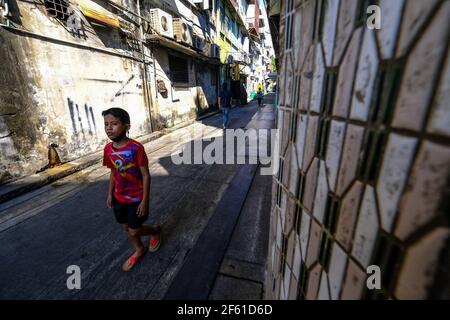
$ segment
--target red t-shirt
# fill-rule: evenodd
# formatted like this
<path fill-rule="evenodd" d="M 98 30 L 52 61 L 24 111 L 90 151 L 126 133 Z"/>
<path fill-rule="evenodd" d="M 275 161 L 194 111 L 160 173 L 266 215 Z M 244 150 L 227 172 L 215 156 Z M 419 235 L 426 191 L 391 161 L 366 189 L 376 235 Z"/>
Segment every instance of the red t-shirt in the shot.
<path fill-rule="evenodd" d="M 104 149 L 103 165 L 111 169 L 114 169 L 114 196 L 119 202 L 126 203 L 134 203 L 142 201 L 143 195 L 143 178 L 140 169 L 141 165 L 148 167 L 148 159 L 143 145 L 134 140 L 130 139 L 126 145 L 120 148 L 113 148 L 113 142 L 106 145 Z"/>

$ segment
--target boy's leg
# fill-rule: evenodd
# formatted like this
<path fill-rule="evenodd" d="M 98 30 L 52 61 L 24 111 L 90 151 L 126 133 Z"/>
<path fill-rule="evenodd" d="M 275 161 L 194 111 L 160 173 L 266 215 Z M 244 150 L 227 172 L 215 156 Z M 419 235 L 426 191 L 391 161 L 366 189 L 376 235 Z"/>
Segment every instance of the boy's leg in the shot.
<path fill-rule="evenodd" d="M 137 210 L 139 206 L 139 203 L 129 203 L 127 204 L 123 204 L 123 209 L 126 213 L 127 217 L 126 229 L 128 238 L 134 248 L 134 252 L 132 256 L 135 258 L 133 262 L 131 257 L 126 260 L 122 266 L 123 271 L 129 271 L 139 259 L 146 251 L 140 237 L 140 229 L 144 221 L 144 219 L 137 216 Z"/>
<path fill-rule="evenodd" d="M 159 234 L 161 229 L 162 228 L 158 225 L 141 225 L 143 226 L 139 229 L 140 231 L 139 235 L 141 236 L 145 236 Z"/>
<path fill-rule="evenodd" d="M 133 246 L 136 252 L 132 255 L 137 257 L 141 255 L 145 250 L 145 248 L 141 240 L 141 233 L 140 229 L 142 228 L 134 229 L 128 228 L 128 237 Z"/>
<path fill-rule="evenodd" d="M 153 252 L 157 251 L 159 248 L 161 244 L 161 225 L 143 225 L 140 230 L 140 235 L 143 236 L 149 236 L 148 241 L 148 251 Z"/>
<path fill-rule="evenodd" d="M 129 239 L 133 246 L 135 251 L 132 256 L 136 258 L 140 258 L 145 252 L 145 248 L 141 240 L 139 233 L 139 229 L 132 229 L 127 227 L 127 234 Z M 132 268 L 134 263 L 130 262 L 130 258 L 123 263 L 122 268 L 125 271 L 130 271 Z"/>
<path fill-rule="evenodd" d="M 138 235 L 136 239 L 136 229 L 129 228 L 129 209 L 130 209 L 129 205 L 120 203 L 114 200 L 114 211 L 116 219 L 123 227 L 127 235 L 135 250 L 134 256 L 139 256 L 145 249 Z"/>

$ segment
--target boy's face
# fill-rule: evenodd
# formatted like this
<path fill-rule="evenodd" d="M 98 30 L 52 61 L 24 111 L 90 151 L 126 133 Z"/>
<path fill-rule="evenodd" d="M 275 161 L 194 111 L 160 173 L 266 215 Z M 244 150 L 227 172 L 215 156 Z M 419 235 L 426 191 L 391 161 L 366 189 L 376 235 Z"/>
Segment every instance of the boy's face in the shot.
<path fill-rule="evenodd" d="M 120 119 L 113 116 L 113 115 L 108 114 L 104 116 L 105 133 L 107 134 L 107 135 L 109 139 L 114 140 L 122 136 L 129 130 L 130 126 L 131 125 L 125 124 L 120 120 Z"/>

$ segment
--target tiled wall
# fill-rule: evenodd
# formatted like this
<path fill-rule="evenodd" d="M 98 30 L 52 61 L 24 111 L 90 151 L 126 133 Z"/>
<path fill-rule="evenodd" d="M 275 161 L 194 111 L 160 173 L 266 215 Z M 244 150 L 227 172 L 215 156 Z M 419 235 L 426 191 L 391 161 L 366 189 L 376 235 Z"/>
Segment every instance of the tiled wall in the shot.
<path fill-rule="evenodd" d="M 266 299 L 416 299 L 449 297 L 450 215 L 449 203 L 450 149 L 450 58 L 449 41 L 450 1 L 396 0 L 287 0 L 282 2 L 280 33 L 280 55 L 279 102 L 277 120 L 280 131 L 280 170 L 273 178 L 273 195 L 266 289 Z M 366 6 L 376 3 L 381 7 L 381 30 L 368 30 Z M 381 290 L 367 290 L 367 268 L 370 264 L 381 267 Z"/>

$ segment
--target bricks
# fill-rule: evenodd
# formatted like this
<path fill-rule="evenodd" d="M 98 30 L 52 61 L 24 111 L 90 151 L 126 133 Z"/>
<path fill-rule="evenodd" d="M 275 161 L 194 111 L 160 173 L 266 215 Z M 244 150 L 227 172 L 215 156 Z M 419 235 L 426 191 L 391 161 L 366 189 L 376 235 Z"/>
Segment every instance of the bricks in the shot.
<path fill-rule="evenodd" d="M 380 0 L 382 27 L 379 31 L 366 28 L 366 10 L 371 1 L 343 0 L 319 1 L 300 1 L 295 8 L 294 50 L 288 50 L 283 63 L 290 69 L 280 75 L 292 77 L 294 84 L 284 92 L 298 108 L 295 122 L 283 115 L 283 131 L 295 145 L 286 154 L 290 172 L 284 171 L 283 185 L 297 201 L 297 209 L 290 205 L 289 215 L 281 215 L 282 221 L 290 221 L 290 214 L 294 211 L 294 223 L 295 237 L 288 235 L 290 282 L 279 297 L 294 297 L 292 281 L 297 281 L 301 299 L 387 299 L 428 297 L 433 286 L 433 295 L 437 295 L 435 283 L 441 258 L 438 251 L 450 245 L 446 240 L 448 219 L 450 162 L 450 113 L 448 107 L 450 52 L 448 48 L 448 22 L 450 18 L 450 1 Z M 365 269 L 374 263 L 382 268 L 381 290 L 365 292 L 367 275 Z M 413 284 L 414 263 L 421 274 L 417 284 Z M 286 197 L 282 195 L 278 198 L 281 208 L 285 207 Z M 450 286 L 441 284 L 441 290 Z"/>
<path fill-rule="evenodd" d="M 389 138 L 388 144 L 384 154 L 383 164 L 377 186 L 377 191 L 380 201 L 380 213 L 382 226 L 384 230 L 391 232 L 393 221 L 397 212 L 397 208 L 406 180 L 409 168 L 411 165 L 414 151 L 417 143 L 416 139 L 394 134 L 392 134 Z"/>
<path fill-rule="evenodd" d="M 363 290 L 366 284 L 367 275 L 354 261 L 350 259 L 346 270 L 345 281 L 340 299 L 345 300 L 358 300 L 362 298 Z"/>
<path fill-rule="evenodd" d="M 399 299 L 426 299 L 428 290 L 433 283 L 433 272 L 437 267 L 439 259 L 439 255 L 450 235 L 450 229 L 446 228 L 438 228 L 428 234 L 425 238 L 420 240 L 409 248 L 401 268 L 399 279 L 395 291 L 395 296 Z"/>
<path fill-rule="evenodd" d="M 356 223 L 360 200 L 362 195 L 363 189 L 363 184 L 357 180 L 346 195 L 344 199 L 340 210 L 338 224 L 337 223 L 336 239 L 344 246 L 345 250 L 350 252 L 353 241 L 353 233 L 356 226 Z"/>
<path fill-rule="evenodd" d="M 439 214 L 438 207 L 447 185 L 447 178 L 450 173 L 450 148 L 426 141 L 425 141 L 420 150 L 409 181 L 402 199 L 399 216 L 395 233 L 400 239 L 405 240 L 418 229 L 423 227 Z"/>
<path fill-rule="evenodd" d="M 369 265 L 377 234 L 379 225 L 376 205 L 375 192 L 373 188 L 367 185 L 362 202 L 358 220 L 354 238 L 354 242 L 352 251 L 352 255 L 365 267 Z"/>
<path fill-rule="evenodd" d="M 421 129 L 426 112 L 430 102 L 434 82 L 438 75 L 441 61 L 445 53 L 446 45 L 448 37 L 448 29 L 441 27 L 450 20 L 450 3 L 444 2 L 431 24 L 421 38 L 409 56 L 402 82 L 393 122 L 394 127 L 410 129 L 417 131 Z M 425 16 L 421 11 L 420 16 Z"/>

